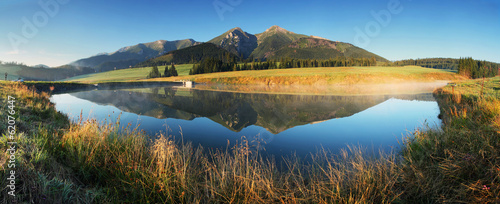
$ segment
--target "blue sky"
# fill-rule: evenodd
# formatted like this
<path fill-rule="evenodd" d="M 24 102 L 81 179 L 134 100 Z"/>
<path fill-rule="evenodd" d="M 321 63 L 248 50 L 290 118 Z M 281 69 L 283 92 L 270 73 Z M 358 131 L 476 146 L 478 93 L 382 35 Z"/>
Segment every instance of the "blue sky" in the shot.
<path fill-rule="evenodd" d="M 477 59 L 500 62 L 500 0 L 383 0 L 379 1 L 365 0 L 313 0 L 307 1 L 273 0 L 262 1 L 258 0 L 185 0 L 181 1 L 165 0 L 146 0 L 142 1 L 124 0 L 0 0 L 0 60 L 22 62 L 29 65 L 44 64 L 51 66 L 62 65 L 103 52 L 112 52 L 122 47 L 131 45 L 159 40 L 176 40 L 190 38 L 199 41 L 207 41 L 234 27 L 240 27 L 247 32 L 255 34 L 262 32 L 274 24 L 296 33 L 319 36 L 336 41 L 352 43 L 391 60 L 433 57 L 473 57 Z M 50 5 L 48 10 L 41 6 L 40 2 Z M 385 14 L 378 19 L 372 14 Z M 220 5 L 217 10 L 213 4 Z"/>

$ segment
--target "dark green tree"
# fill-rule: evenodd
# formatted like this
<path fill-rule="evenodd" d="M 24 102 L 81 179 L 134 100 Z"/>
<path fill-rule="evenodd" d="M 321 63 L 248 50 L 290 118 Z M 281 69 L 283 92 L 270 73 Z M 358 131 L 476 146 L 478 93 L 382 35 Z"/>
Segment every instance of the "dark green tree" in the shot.
<path fill-rule="evenodd" d="M 161 77 L 161 75 L 159 71 L 157 66 L 153 66 L 150 73 L 149 72 L 148 78 L 156 78 Z"/>
<path fill-rule="evenodd" d="M 166 65 L 165 68 L 163 77 L 168 77 L 172 76 L 169 70 L 168 65 Z"/>
<path fill-rule="evenodd" d="M 170 76 L 178 76 L 178 73 L 173 63 L 172 65 L 168 70 L 168 74 L 169 72 Z"/>

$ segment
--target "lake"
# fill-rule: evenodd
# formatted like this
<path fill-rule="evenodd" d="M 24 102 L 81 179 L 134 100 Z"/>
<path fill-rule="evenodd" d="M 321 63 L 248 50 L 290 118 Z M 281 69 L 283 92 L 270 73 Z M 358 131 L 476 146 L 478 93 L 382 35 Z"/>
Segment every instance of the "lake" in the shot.
<path fill-rule="evenodd" d="M 94 118 L 103 123 L 120 121 L 120 126 L 138 127 L 154 139 L 160 132 L 165 133 L 185 142 L 192 142 L 195 146 L 200 144 L 206 148 L 226 148 L 228 143 L 234 144 L 244 138 L 248 140 L 254 151 L 258 150 L 265 155 L 286 156 L 293 152 L 300 156 L 305 156 L 319 148 L 324 148 L 337 152 L 348 145 L 361 146 L 374 153 L 380 150 L 388 151 L 398 148 L 401 141 L 417 128 L 426 126 L 439 127 L 441 122 L 438 118 L 439 108 L 431 92 L 433 88 L 428 87 L 409 93 L 390 93 L 391 91 L 372 94 L 331 95 L 324 92 L 319 94 L 310 92 L 280 93 L 260 91 L 257 93 L 245 93 L 234 91 L 235 88 L 209 88 L 201 86 L 195 89 L 169 86 L 165 87 L 134 88 L 107 90 L 94 90 L 52 95 L 51 101 L 56 104 L 57 110 L 68 115 L 71 120 L 78 121 L 81 114 L 83 119 Z M 336 93 L 328 89 L 327 93 Z"/>

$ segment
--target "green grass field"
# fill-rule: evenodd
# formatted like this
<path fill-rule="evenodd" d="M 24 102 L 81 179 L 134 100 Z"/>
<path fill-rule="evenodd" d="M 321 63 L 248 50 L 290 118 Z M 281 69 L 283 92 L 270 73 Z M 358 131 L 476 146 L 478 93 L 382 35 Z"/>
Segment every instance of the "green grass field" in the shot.
<path fill-rule="evenodd" d="M 145 79 L 151 70 L 152 67 L 144 67 L 142 68 L 138 68 L 124 69 L 106 72 L 92 74 L 82 75 L 63 80 L 66 81 L 80 82 L 87 83 L 106 82 L 127 81 L 134 80 Z M 189 72 L 192 67 L 192 64 L 184 64 L 180 65 L 175 66 L 179 76 L 189 75 Z M 163 74 L 165 67 L 160 65 L 158 68 L 160 73 Z"/>
<path fill-rule="evenodd" d="M 195 75 L 188 75 L 189 71 L 192 67 L 192 64 L 176 65 L 180 77 L 159 78 L 153 79 L 146 79 L 147 74 L 151 71 L 151 67 L 141 68 L 126 69 L 94 74 L 84 75 L 68 79 L 67 81 L 71 81 L 87 83 L 137 80 L 158 81 L 167 81 L 190 80 L 198 82 L 233 84 L 256 84 L 265 85 L 278 84 L 289 85 L 293 84 L 316 85 L 339 84 L 372 84 L 406 82 L 426 82 L 440 80 L 459 80 L 464 78 L 450 71 L 419 67 L 417 66 L 395 67 L 386 67 L 382 66 L 370 67 L 343 67 L 321 68 L 301 68 L 285 69 L 255 70 L 231 72 L 224 72 Z M 163 73 L 164 67 L 159 67 L 159 71 Z"/>

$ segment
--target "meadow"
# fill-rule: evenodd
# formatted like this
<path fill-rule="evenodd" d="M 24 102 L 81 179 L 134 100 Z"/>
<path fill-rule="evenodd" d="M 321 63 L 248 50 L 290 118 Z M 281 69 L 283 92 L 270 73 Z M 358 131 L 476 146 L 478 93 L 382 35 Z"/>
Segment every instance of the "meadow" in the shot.
<path fill-rule="evenodd" d="M 284 163 L 277 163 L 272 159 L 263 159 L 258 152 L 249 151 L 248 142 L 243 139 L 237 144 L 227 144 L 227 150 L 211 150 L 185 143 L 177 143 L 167 135 L 157 135 L 157 140 L 149 140 L 143 133 L 133 130 L 118 133 L 116 124 L 102 124 L 92 119 L 70 123 L 68 118 L 55 110 L 46 93 L 38 93 L 19 83 L 0 83 L 0 94 L 6 104 L 8 96 L 15 97 L 17 132 L 14 139 L 18 143 L 16 156 L 17 196 L 13 198 L 7 195 L 7 179 L 0 180 L 1 202 L 72 203 L 235 203 L 433 203 L 440 202 L 463 203 L 500 203 L 500 103 L 498 92 L 500 88 L 500 77 L 483 80 L 471 80 L 447 86 L 434 92 L 440 107 L 443 120 L 442 129 L 422 129 L 409 134 L 407 140 L 401 142 L 402 151 L 383 153 L 381 157 L 374 158 L 368 155 L 359 147 L 350 147 L 335 155 L 321 149 L 311 154 L 311 160 L 307 162 L 295 156 L 284 158 Z M 7 157 L 7 127 L 5 122 L 0 124 L 1 137 L 0 178 L 8 177 Z M 5 105 L 0 112 L 1 118 L 7 118 L 8 111 Z"/>
<path fill-rule="evenodd" d="M 460 78 L 460 76 L 444 70 L 431 69 L 414 66 L 400 67 L 391 67 L 375 66 L 373 67 L 343 67 L 321 68 L 305 68 L 279 69 L 252 71 L 226 72 L 222 73 L 214 73 L 190 76 L 180 77 L 180 79 L 187 79 L 202 83 L 245 84 L 272 85 L 323 85 L 342 84 L 347 85 L 395 83 L 406 82 L 429 82 L 439 80 L 455 80 Z M 149 79 L 152 80 L 163 80 L 161 79 Z"/>
<path fill-rule="evenodd" d="M 339 84 L 374 84 L 389 83 L 412 82 L 430 82 L 438 80 L 444 80 L 448 81 L 453 80 L 464 79 L 452 72 L 445 70 L 417 67 L 419 66 L 389 67 L 378 66 L 372 67 L 344 67 L 322 68 L 301 68 L 285 69 L 255 70 L 224 72 L 194 75 L 188 75 L 189 71 L 193 66 L 190 64 L 175 66 L 180 76 L 176 77 L 146 79 L 147 74 L 151 71 L 151 67 L 141 68 L 126 69 L 81 76 L 74 78 L 70 78 L 68 81 L 91 83 L 115 81 L 146 80 L 144 81 L 168 81 L 191 80 L 200 83 L 209 83 L 267 85 L 316 85 Z M 161 74 L 163 69 L 159 67 Z"/>
<path fill-rule="evenodd" d="M 63 80 L 65 81 L 69 81 L 87 83 L 109 82 L 126 81 L 137 80 L 142 79 L 146 79 L 152 68 L 153 67 L 144 67 L 140 68 L 135 68 L 123 69 L 105 72 L 99 73 L 90 74 L 82 75 Z M 188 75 L 189 71 L 192 67 L 192 64 L 184 64 L 180 65 L 175 65 L 177 71 L 180 76 Z M 163 75 L 166 66 L 158 66 L 159 72 Z"/>

